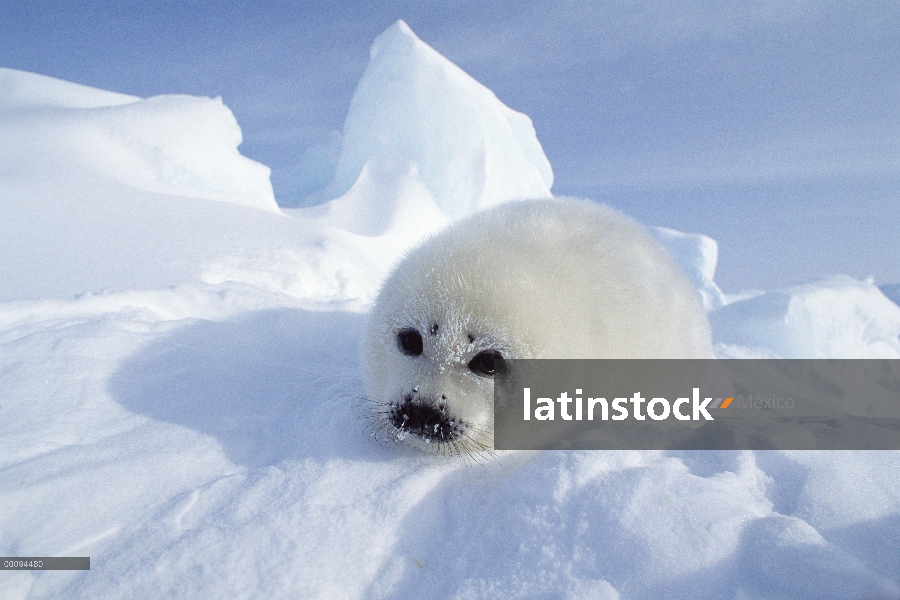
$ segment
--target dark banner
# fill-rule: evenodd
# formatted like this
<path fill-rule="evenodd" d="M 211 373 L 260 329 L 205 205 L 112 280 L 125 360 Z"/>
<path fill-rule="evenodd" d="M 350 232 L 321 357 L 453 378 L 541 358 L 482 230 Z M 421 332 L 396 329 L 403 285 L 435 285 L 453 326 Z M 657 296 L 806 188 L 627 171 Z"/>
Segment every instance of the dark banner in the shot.
<path fill-rule="evenodd" d="M 90 557 L 0 557 L 0 570 L 90 570 Z"/>
<path fill-rule="evenodd" d="M 601 449 L 794 450 L 873 449 L 900 450 L 900 360 L 509 360 L 502 363 L 495 378 L 494 435 L 496 449 Z"/>

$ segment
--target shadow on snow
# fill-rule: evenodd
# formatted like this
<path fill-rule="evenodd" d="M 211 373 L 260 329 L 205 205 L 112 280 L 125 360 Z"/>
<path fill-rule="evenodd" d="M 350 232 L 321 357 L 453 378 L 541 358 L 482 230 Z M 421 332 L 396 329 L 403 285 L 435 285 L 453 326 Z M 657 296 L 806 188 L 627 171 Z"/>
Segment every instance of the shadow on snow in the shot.
<path fill-rule="evenodd" d="M 114 399 L 129 410 L 162 421 L 177 424 L 216 438 L 231 461 L 249 468 L 274 464 L 284 459 L 329 456 L 370 460 L 379 455 L 365 435 L 365 409 L 361 408 L 362 385 L 359 372 L 358 343 L 365 316 L 352 313 L 283 309 L 260 311 L 222 322 L 198 321 L 154 342 L 125 362 L 110 380 L 109 389 Z"/>

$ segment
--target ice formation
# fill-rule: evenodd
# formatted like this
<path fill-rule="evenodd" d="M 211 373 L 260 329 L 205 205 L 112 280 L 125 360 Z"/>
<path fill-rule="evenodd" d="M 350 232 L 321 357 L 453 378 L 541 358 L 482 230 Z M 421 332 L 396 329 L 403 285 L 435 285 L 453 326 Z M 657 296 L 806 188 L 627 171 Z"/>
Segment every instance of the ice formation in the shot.
<path fill-rule="evenodd" d="M 41 174 L 44 183 L 58 182 L 61 186 L 89 171 L 96 179 L 125 184 L 140 190 L 160 194 L 225 201 L 278 213 L 269 177 L 268 167 L 242 156 L 237 149 L 242 140 L 241 131 L 232 113 L 219 99 L 172 95 L 143 99 L 96 89 L 10 69 L 0 69 L 0 137 L 4 142 L 0 149 L 0 167 L 10 179 L 30 173 Z"/>
<path fill-rule="evenodd" d="M 710 315 L 715 340 L 723 344 L 766 348 L 783 358 L 900 358 L 900 307 L 887 298 L 871 281 L 858 281 L 846 276 L 835 276 L 823 280 L 772 292 L 730 304 Z"/>
<path fill-rule="evenodd" d="M 333 180 L 325 190 L 332 197 L 342 195 L 354 185 L 368 163 L 370 170 L 397 169 L 406 171 L 405 163 L 413 164 L 419 177 L 439 208 L 453 219 L 514 198 L 549 196 L 554 176 L 528 116 L 507 107 L 490 91 L 418 38 L 404 21 L 398 21 L 376 39 L 371 48 L 369 64 L 357 87 L 344 125 L 343 140 Z"/>
<path fill-rule="evenodd" d="M 718 258 L 718 244 L 714 239 L 702 234 L 691 234 L 664 227 L 654 227 L 650 229 L 664 245 L 672 256 L 682 267 L 698 291 L 707 311 L 715 309 L 724 305 L 726 301 L 725 295 L 714 281 L 714 276 Z"/>

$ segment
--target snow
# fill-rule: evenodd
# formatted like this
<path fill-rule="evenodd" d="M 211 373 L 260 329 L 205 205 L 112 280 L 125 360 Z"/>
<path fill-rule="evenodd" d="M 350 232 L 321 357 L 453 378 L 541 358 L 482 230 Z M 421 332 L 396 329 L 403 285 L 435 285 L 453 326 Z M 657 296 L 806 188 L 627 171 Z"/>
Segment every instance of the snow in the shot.
<path fill-rule="evenodd" d="M 378 284 L 404 250 L 453 219 L 518 194 L 548 195 L 551 173 L 527 117 L 515 113 L 397 23 L 378 39 L 348 118 L 333 200 L 312 208 L 281 210 L 273 202 L 265 168 L 237 154 L 241 131 L 222 101 L 178 96 L 139 99 L 3 68 L 0 75 L 0 556 L 91 556 L 90 572 L 3 571 L 0 575 L 1 598 L 80 598 L 165 597 L 518 598 L 900 598 L 900 452 L 556 452 L 507 454 L 478 466 L 376 442 L 367 436 L 358 360 L 358 337 Z M 837 277 L 752 297 L 723 294 L 714 281 L 716 245 L 709 237 L 659 229 L 660 236 L 705 296 L 721 355 L 900 357 L 900 309 L 870 282 Z"/>
<path fill-rule="evenodd" d="M 5 98 L 0 97 L 0 111 L 3 115 L 2 139 L 16 141 L 16 146 L 4 145 L 0 150 L 0 161 L 6 179 L 17 179 L 32 173 L 41 175 L 46 185 L 53 182 L 65 185 L 85 171 L 111 182 L 125 182 L 136 189 L 167 195 L 220 200 L 278 212 L 269 178 L 269 169 L 240 155 L 237 149 L 242 140 L 240 128 L 230 111 L 221 100 L 173 95 L 155 97 L 144 100 L 100 91 L 94 93 L 73 84 L 69 93 L 65 92 L 65 82 L 56 81 L 45 95 L 37 91 L 44 77 L 3 69 L 0 73 L 0 84 L 8 85 L 13 91 Z"/>
<path fill-rule="evenodd" d="M 0 67 L 0 112 L 5 113 L 15 110 L 33 110 L 45 108 L 92 108 L 127 105 L 140 101 L 139 97 L 89 87 L 36 74 Z"/>
<path fill-rule="evenodd" d="M 353 96 L 344 126 L 343 140 L 333 179 L 324 192 L 330 197 L 342 195 L 353 185 L 368 162 L 378 168 L 411 162 L 416 165 L 419 177 L 439 208 L 454 219 L 483 208 L 516 198 L 531 197 L 549 197 L 553 179 L 551 167 L 538 141 L 531 119 L 503 105 L 494 94 L 419 39 L 403 21 L 398 21 L 376 39 L 371 49 L 370 60 Z"/>
<path fill-rule="evenodd" d="M 726 302 L 726 297 L 714 280 L 716 266 L 718 258 L 718 245 L 715 240 L 702 234 L 690 234 L 663 227 L 654 227 L 650 230 L 660 240 L 686 273 L 697 290 L 707 311 L 723 306 Z"/>
<path fill-rule="evenodd" d="M 858 281 L 846 276 L 835 276 L 823 280 L 767 293 L 730 304 L 710 315 L 715 339 L 726 346 L 763 347 L 783 358 L 819 358 L 900 359 L 900 308 L 870 281 Z"/>

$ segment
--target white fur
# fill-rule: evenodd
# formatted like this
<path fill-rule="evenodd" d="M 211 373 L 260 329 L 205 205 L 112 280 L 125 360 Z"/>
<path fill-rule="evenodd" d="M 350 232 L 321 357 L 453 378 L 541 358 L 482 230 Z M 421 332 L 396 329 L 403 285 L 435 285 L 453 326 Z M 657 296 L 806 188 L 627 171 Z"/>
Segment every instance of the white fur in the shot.
<path fill-rule="evenodd" d="M 697 292 L 658 240 L 635 221 L 606 206 L 591 201 L 560 198 L 509 203 L 473 215 L 432 237 L 410 253 L 386 280 L 371 313 L 361 352 L 368 395 L 381 421 L 380 428 L 424 450 L 447 452 L 447 443 L 432 443 L 398 430 L 386 421 L 386 406 L 397 405 L 410 393 L 428 403 L 445 396 L 446 411 L 465 426 L 465 438 L 453 452 L 492 446 L 493 379 L 475 374 L 466 366 L 477 353 L 491 348 L 506 358 L 711 358 L 710 328 Z M 420 331 L 425 350 L 418 356 L 405 356 L 398 347 L 397 333 L 405 327 Z"/>

